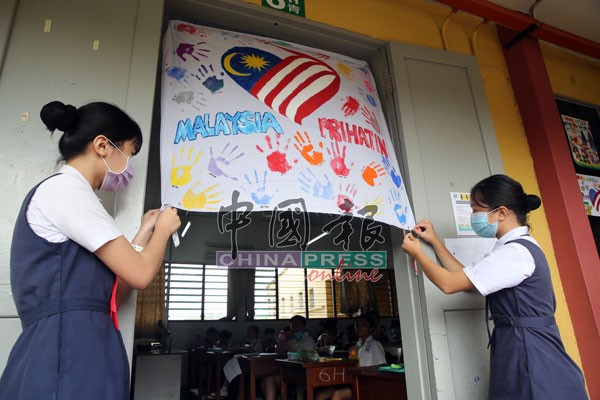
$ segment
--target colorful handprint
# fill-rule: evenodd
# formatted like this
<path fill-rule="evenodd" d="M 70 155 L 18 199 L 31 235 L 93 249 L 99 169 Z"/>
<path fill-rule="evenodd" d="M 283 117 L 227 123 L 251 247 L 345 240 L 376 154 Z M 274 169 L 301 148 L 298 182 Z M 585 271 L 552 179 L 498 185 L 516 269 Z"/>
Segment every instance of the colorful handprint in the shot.
<path fill-rule="evenodd" d="M 307 168 L 306 172 L 300 172 L 301 176 L 297 179 L 301 185 L 301 189 L 305 192 L 312 195 L 313 197 L 322 198 L 328 200 L 332 199 L 334 196 L 334 192 L 333 187 L 328 177 L 324 174 L 325 181 L 317 179 L 316 175 L 311 170 Z"/>
<path fill-rule="evenodd" d="M 276 133 L 276 148 L 273 147 L 271 137 L 266 135 L 265 139 L 269 148 L 272 152 L 267 156 L 267 161 L 269 169 L 274 172 L 279 172 L 283 174 L 290 170 L 291 166 L 287 160 L 286 150 L 288 149 L 291 138 L 289 138 L 283 150 L 283 152 L 279 151 L 280 147 L 280 135 Z M 256 147 L 262 154 L 264 151 L 261 147 L 257 145 Z"/>
<path fill-rule="evenodd" d="M 301 154 L 304 159 L 310 164 L 314 166 L 320 165 L 323 161 L 323 153 L 316 150 L 315 151 L 307 132 L 304 132 L 305 140 L 297 130 L 295 137 L 296 142 L 294 146 Z M 323 148 L 323 143 L 319 141 L 319 147 Z"/>
<path fill-rule="evenodd" d="M 219 198 L 224 192 L 218 192 L 210 193 L 220 185 L 216 184 L 197 192 L 201 181 L 197 181 L 184 195 L 182 202 L 183 207 L 192 210 L 217 210 L 217 207 L 209 207 L 212 205 L 220 203 L 224 198 Z"/>
<path fill-rule="evenodd" d="M 390 195 L 387 200 L 393 205 L 395 214 L 398 220 L 401 224 L 405 224 L 407 221 L 407 217 L 408 207 L 402 205 L 402 197 L 400 191 L 394 189 L 394 190 L 390 189 Z"/>
<path fill-rule="evenodd" d="M 375 206 L 377 208 L 377 212 L 374 214 L 370 217 L 374 217 L 382 214 L 383 212 L 384 206 L 383 199 L 379 196 L 378 196 L 373 200 L 371 201 L 365 200 L 365 207 Z"/>
<path fill-rule="evenodd" d="M 235 177 L 230 176 L 222 169 L 228 166 L 234 161 L 242 157 L 245 153 L 234 154 L 238 149 L 238 145 L 234 146 L 229 153 L 225 154 L 230 145 L 229 142 L 221 151 L 220 155 L 216 156 L 214 155 L 212 146 L 210 150 L 211 157 L 208 164 L 208 170 L 210 174 L 217 178 L 222 176 L 230 178 L 237 181 L 238 179 Z"/>
<path fill-rule="evenodd" d="M 176 162 L 176 154 L 173 155 L 172 163 L 173 167 L 171 171 L 171 177 L 170 181 L 172 186 L 178 187 L 182 186 L 188 183 L 192 180 L 192 176 L 191 171 L 196 163 L 197 163 L 203 151 L 199 150 L 197 155 L 194 161 L 190 163 L 191 157 L 194 151 L 194 147 L 192 146 L 189 151 L 187 157 L 185 157 L 185 150 L 186 149 L 182 148 L 178 159 Z M 201 171 L 196 172 L 200 173 Z"/>
<path fill-rule="evenodd" d="M 209 57 L 205 54 L 211 51 L 208 49 L 197 48 L 202 44 L 206 44 L 206 42 L 199 42 L 196 44 L 180 43 L 176 50 L 176 54 L 185 62 L 187 61 L 186 55 L 189 55 L 197 61 L 201 61 L 197 56 L 208 58 Z"/>
<path fill-rule="evenodd" d="M 345 117 L 348 117 L 356 114 L 360 105 L 356 99 L 354 97 L 348 96 L 346 99 L 346 101 L 342 107 L 342 111 L 344 112 Z"/>
<path fill-rule="evenodd" d="M 330 161 L 330 165 L 335 174 L 339 176 L 348 176 L 350 172 L 350 168 L 354 165 L 353 161 L 348 167 L 346 164 L 346 145 L 343 146 L 343 150 L 340 154 L 339 143 L 337 142 L 331 144 L 331 151 L 327 148 L 327 152 L 331 159 Z"/>
<path fill-rule="evenodd" d="M 380 164 L 376 164 L 373 162 L 367 166 L 363 169 L 362 176 L 363 180 L 370 186 L 375 186 L 375 179 L 384 175 L 385 175 L 384 168 Z M 381 185 L 381 182 L 377 185 Z"/>
<path fill-rule="evenodd" d="M 375 113 L 370 111 L 365 107 L 363 106 L 361 109 L 362 114 L 366 119 L 365 118 L 366 123 L 367 123 L 372 126 L 375 131 L 379 134 L 381 134 L 381 131 L 380 126 L 376 117 Z"/>
<path fill-rule="evenodd" d="M 249 174 L 244 174 L 245 179 L 250 188 L 247 189 L 244 184 L 243 189 L 249 192 L 255 204 L 263 206 L 267 206 L 271 201 L 274 196 L 278 191 L 272 192 L 273 193 L 267 191 L 267 171 L 265 170 L 262 177 L 262 180 L 259 178 L 257 170 L 254 170 L 254 177 L 253 181 L 248 175 Z"/>
<path fill-rule="evenodd" d="M 350 212 L 354 208 L 356 208 L 354 201 L 354 197 L 356 196 L 357 192 L 356 185 L 348 183 L 344 190 L 342 184 L 339 185 L 339 192 L 337 198 L 337 205 L 339 209 L 345 212 Z"/>
<path fill-rule="evenodd" d="M 347 66 L 341 62 L 340 61 L 337 65 L 338 70 L 340 74 L 344 76 L 348 81 L 352 81 L 354 77 L 354 74 L 352 70 Z"/>
<path fill-rule="evenodd" d="M 200 76 L 196 75 L 197 78 L 202 81 L 202 85 L 208 89 L 212 94 L 220 90 L 224 87 L 224 80 L 218 78 L 211 63 L 208 68 L 203 64 L 198 70 Z M 221 71 L 220 74 L 222 77 L 225 73 Z"/>
<path fill-rule="evenodd" d="M 387 172 L 392 179 L 393 182 L 397 188 L 400 188 L 402 184 L 402 180 L 401 176 L 397 173 L 395 169 L 391 164 L 388 158 L 384 156 L 382 156 L 382 161 Z"/>

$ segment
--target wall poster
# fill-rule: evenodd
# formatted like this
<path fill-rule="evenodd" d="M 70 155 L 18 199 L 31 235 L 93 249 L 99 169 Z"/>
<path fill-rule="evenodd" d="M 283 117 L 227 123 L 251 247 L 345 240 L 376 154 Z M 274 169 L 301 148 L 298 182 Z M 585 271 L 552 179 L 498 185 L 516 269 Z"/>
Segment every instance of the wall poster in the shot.
<path fill-rule="evenodd" d="M 580 174 L 576 174 L 578 181 L 584 204 L 587 214 L 591 216 L 600 216 L 600 177 Z"/>
<path fill-rule="evenodd" d="M 567 135 L 572 155 L 575 162 L 579 166 L 597 169 L 600 169 L 600 158 L 598 152 L 588 121 L 561 114 L 562 121 Z"/>
<path fill-rule="evenodd" d="M 408 229 L 415 225 L 414 218 L 386 124 L 372 74 L 366 62 L 341 55 L 283 41 L 171 21 L 164 38 L 163 49 L 161 117 L 161 202 L 188 211 L 217 211 L 243 205 L 254 211 L 277 210 L 294 201 L 303 211 L 356 216 Z"/>

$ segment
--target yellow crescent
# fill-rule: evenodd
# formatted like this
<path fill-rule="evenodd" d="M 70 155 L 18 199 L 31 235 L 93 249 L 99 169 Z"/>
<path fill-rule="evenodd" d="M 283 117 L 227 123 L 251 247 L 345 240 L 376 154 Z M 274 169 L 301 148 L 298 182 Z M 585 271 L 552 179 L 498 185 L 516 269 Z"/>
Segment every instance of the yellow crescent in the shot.
<path fill-rule="evenodd" d="M 226 70 L 228 72 L 234 75 L 241 76 L 247 76 L 252 75 L 249 73 L 241 73 L 233 69 L 230 64 L 231 58 L 232 58 L 237 54 L 241 54 L 239 53 L 232 53 L 225 57 L 225 58 L 223 63 Z"/>

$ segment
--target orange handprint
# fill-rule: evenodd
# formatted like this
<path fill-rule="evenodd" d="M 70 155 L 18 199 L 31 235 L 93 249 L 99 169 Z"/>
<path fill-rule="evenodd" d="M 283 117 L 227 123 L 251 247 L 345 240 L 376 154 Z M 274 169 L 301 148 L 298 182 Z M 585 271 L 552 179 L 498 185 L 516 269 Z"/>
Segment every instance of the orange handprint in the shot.
<path fill-rule="evenodd" d="M 309 137 L 306 131 L 304 133 L 306 140 L 306 142 L 298 130 L 293 138 L 298 142 L 293 145 L 301 154 L 305 160 L 309 162 L 309 164 L 316 166 L 321 164 L 323 161 L 323 153 L 315 150 Z M 322 148 L 324 143 L 319 142 L 319 146 Z"/>
<path fill-rule="evenodd" d="M 362 176 L 363 180 L 370 186 L 375 186 L 375 179 L 385 174 L 384 168 L 379 164 L 375 165 L 375 162 L 373 162 L 367 166 L 363 169 Z M 378 184 L 381 185 L 381 183 Z"/>

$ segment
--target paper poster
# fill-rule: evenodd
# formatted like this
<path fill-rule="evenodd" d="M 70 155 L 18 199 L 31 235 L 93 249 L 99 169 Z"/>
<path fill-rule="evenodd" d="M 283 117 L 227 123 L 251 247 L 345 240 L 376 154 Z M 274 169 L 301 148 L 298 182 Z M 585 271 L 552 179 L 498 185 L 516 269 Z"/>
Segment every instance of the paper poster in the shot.
<path fill-rule="evenodd" d="M 580 166 L 597 169 L 600 169 L 600 157 L 590 129 L 588 121 L 587 121 L 561 114 L 564 127 L 567 134 L 573 158 L 576 164 Z"/>
<path fill-rule="evenodd" d="M 445 240 L 445 245 L 453 256 L 465 267 L 473 265 L 479 262 L 492 251 L 497 239 L 495 238 L 449 238 Z"/>
<path fill-rule="evenodd" d="M 584 204 L 587 214 L 593 216 L 600 216 L 600 177 L 578 174 L 576 174 L 578 181 Z"/>
<path fill-rule="evenodd" d="M 450 192 L 456 228 L 458 235 L 476 235 L 471 226 L 470 219 L 472 212 L 470 205 L 470 193 Z"/>
<path fill-rule="evenodd" d="M 162 202 L 184 210 L 217 212 L 223 207 L 230 210 L 243 204 L 246 211 L 277 210 L 292 202 L 303 211 L 358 216 L 408 229 L 414 227 L 414 220 L 372 75 L 366 62 L 288 42 L 171 21 L 164 38 L 163 49 L 161 119 L 161 188 Z"/>

